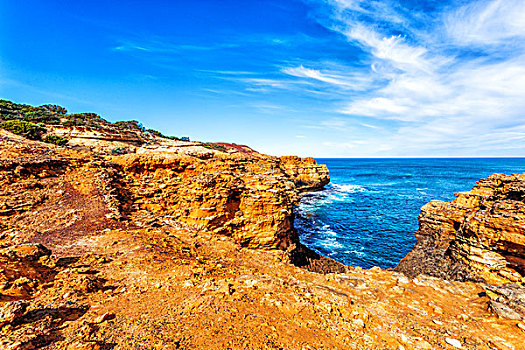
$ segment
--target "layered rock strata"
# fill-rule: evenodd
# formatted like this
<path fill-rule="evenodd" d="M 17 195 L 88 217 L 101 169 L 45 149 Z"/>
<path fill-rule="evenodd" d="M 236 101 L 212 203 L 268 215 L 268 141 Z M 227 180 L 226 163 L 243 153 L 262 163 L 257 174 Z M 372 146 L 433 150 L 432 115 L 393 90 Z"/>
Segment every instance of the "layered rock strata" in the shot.
<path fill-rule="evenodd" d="M 447 281 L 423 275 L 409 279 L 404 274 L 378 269 L 364 270 L 341 265 L 302 248 L 294 231 L 292 205 L 297 202 L 298 187 L 318 188 L 322 182 L 309 181 L 303 173 L 314 174 L 315 164 L 306 160 L 308 171 L 297 170 L 301 160 L 294 159 L 293 173 L 287 173 L 283 160 L 255 153 L 241 146 L 218 150 L 193 143 L 159 141 L 140 147 L 129 145 L 130 154 L 115 156 L 105 151 L 115 146 L 106 140 L 105 148 L 89 151 L 85 148 L 59 147 L 31 141 L 0 131 L 0 335 L 0 349 L 118 350 L 123 349 L 312 349 L 521 349 L 525 332 L 523 321 L 498 318 L 487 306 L 500 310 L 505 302 L 491 299 L 479 284 Z M 515 289 L 503 287 L 491 292 L 499 298 L 515 298 Z M 293 265 L 300 265 L 325 274 L 314 273 Z M 300 184 L 292 174 L 302 174 Z M 321 179 L 328 174 L 318 173 L 315 178 Z"/>
<path fill-rule="evenodd" d="M 470 191 L 456 194 L 456 199 L 451 202 L 433 201 L 422 207 L 419 219 L 419 229 L 416 234 L 417 242 L 414 248 L 399 264 L 395 269 L 411 276 L 425 274 L 447 279 L 479 281 L 484 284 L 488 295 L 491 299 L 490 308 L 501 317 L 515 319 L 525 318 L 525 174 L 517 175 L 495 174 L 481 181 Z"/>
<path fill-rule="evenodd" d="M 81 140 L 101 140 L 105 141 L 129 143 L 139 146 L 148 141 L 154 139 L 153 137 L 145 138 L 144 133 L 132 130 L 120 130 L 117 132 L 114 130 L 97 128 L 93 128 L 82 126 L 59 126 L 55 125 L 53 126 L 48 126 L 49 130 L 51 134 L 67 138 L 69 140 L 73 140 L 73 143 L 81 143 Z"/>
<path fill-rule="evenodd" d="M 330 182 L 329 174 L 327 166 L 323 164 L 319 164 L 312 158 L 300 158 L 296 156 L 285 156 L 280 157 L 281 165 L 287 175 L 289 175 L 293 180 L 296 189 L 300 191 L 307 191 L 318 190 L 322 188 Z"/>
<path fill-rule="evenodd" d="M 446 278 L 461 279 L 473 278 L 496 284 L 508 282 L 525 283 L 525 175 L 507 175 L 495 174 L 481 181 L 470 191 L 456 194 L 456 199 L 451 202 L 433 201 L 422 207 L 419 219 L 419 229 L 416 234 L 417 242 L 414 248 L 400 263 L 397 269 L 411 275 L 422 273 Z"/>
<path fill-rule="evenodd" d="M 230 236 L 243 246 L 255 248 L 284 250 L 299 240 L 293 226 L 293 206 L 297 201 L 297 190 L 294 184 L 294 178 L 283 171 L 279 160 L 271 157 L 252 157 L 241 154 L 219 155 L 203 160 L 192 157 L 169 154 L 132 154 L 114 159 L 121 167 L 133 201 L 132 206 L 133 210 L 145 210 L 171 217 L 175 220 L 198 229 L 207 229 L 219 234 Z"/>
<path fill-rule="evenodd" d="M 21 139 L 5 133 L 2 140 L 4 156 L 0 161 L 1 178 L 3 187 L 0 193 L 0 214 L 8 217 L 63 201 L 71 197 L 89 206 L 93 213 L 84 217 L 93 217 L 92 222 L 83 226 L 99 225 L 106 219 L 128 220 L 138 216 L 149 216 L 164 220 L 168 219 L 190 227 L 232 237 L 243 247 L 284 250 L 299 243 L 293 224 L 293 206 L 298 202 L 298 193 L 307 189 L 317 189 L 329 182 L 327 166 L 320 166 L 313 159 L 287 158 L 281 159 L 260 154 L 250 150 L 223 152 L 208 149 L 196 143 L 161 140 L 157 145 L 151 144 L 135 149 L 133 153 L 117 156 L 58 148 L 32 141 L 16 142 Z M 84 179 L 72 188 L 65 186 L 68 178 L 77 176 Z M 19 229 L 33 231 L 35 226 L 29 225 Z M 8 220 L 4 225 L 12 225 L 18 220 Z M 9 151 L 17 153 L 18 157 L 10 157 Z M 117 137 L 116 142 L 123 141 Z"/>

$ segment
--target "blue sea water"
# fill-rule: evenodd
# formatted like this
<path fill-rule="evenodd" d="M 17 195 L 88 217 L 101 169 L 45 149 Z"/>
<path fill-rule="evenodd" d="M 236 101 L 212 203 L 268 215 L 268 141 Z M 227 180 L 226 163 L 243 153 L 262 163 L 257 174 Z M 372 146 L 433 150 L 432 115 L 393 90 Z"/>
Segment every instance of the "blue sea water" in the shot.
<path fill-rule="evenodd" d="M 360 266 L 364 268 L 379 266 L 383 268 L 394 267 L 412 248 L 416 240 L 414 235 L 418 227 L 418 215 L 422 206 L 434 199 L 447 201 L 454 200 L 454 192 L 469 191 L 477 181 L 494 173 L 525 173 L 525 158 L 482 158 L 440 159 L 317 159 L 318 163 L 326 164 L 330 172 L 331 182 L 324 190 L 304 194 L 296 211 L 295 225 L 298 229 L 301 242 L 323 255 L 352 266 Z"/>

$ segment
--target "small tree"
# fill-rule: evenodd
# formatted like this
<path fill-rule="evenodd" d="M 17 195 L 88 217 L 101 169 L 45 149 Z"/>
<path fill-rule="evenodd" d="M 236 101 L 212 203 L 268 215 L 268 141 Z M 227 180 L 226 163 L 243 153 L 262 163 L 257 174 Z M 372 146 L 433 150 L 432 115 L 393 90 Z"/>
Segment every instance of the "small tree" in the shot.
<path fill-rule="evenodd" d="M 33 140 L 41 140 L 41 135 L 46 132 L 45 128 L 39 125 L 29 122 L 21 120 L 8 120 L 0 123 L 0 128 L 13 132 L 13 133 L 27 138 Z"/>
<path fill-rule="evenodd" d="M 58 114 L 63 115 L 67 114 L 67 109 L 61 106 L 53 104 L 47 104 L 40 106 L 40 107 L 50 112 Z"/>
<path fill-rule="evenodd" d="M 152 129 L 148 129 L 145 131 L 154 136 L 155 136 L 163 138 L 167 137 L 165 136 L 160 132 L 156 130 Z"/>
<path fill-rule="evenodd" d="M 139 122 L 135 120 L 131 120 L 127 121 L 118 121 L 112 124 L 115 126 L 120 129 L 127 130 L 132 130 L 145 131 L 145 129 L 143 125 Z"/>

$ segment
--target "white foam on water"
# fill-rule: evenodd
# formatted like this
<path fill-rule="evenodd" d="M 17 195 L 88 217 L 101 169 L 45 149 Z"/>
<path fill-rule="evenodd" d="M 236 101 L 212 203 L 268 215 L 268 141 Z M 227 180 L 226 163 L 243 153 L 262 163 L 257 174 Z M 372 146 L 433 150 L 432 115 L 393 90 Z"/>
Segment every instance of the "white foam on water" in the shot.
<path fill-rule="evenodd" d="M 331 229 L 330 225 L 326 224 L 325 224 L 321 227 L 320 231 L 325 234 L 333 237 L 337 237 L 337 233 Z"/>
<path fill-rule="evenodd" d="M 325 189 L 321 191 L 308 193 L 302 197 L 299 206 L 300 210 L 306 212 L 314 211 L 325 204 L 329 204 L 335 202 L 353 202 L 352 194 L 366 192 L 374 192 L 360 185 L 352 184 L 334 184 L 332 183 Z"/>
<path fill-rule="evenodd" d="M 324 191 L 320 192 L 320 193 L 324 194 L 325 198 L 319 198 L 319 202 L 329 201 L 332 202 L 336 201 L 343 202 L 351 200 L 351 195 L 355 193 L 366 192 L 370 191 L 360 185 L 350 184 L 333 184 Z"/>
<path fill-rule="evenodd" d="M 368 191 L 367 189 L 360 185 L 350 184 L 333 184 L 333 189 L 338 192 L 346 193 L 350 193 L 363 192 Z"/>
<path fill-rule="evenodd" d="M 346 249 L 345 254 L 353 254 L 359 256 L 357 257 L 362 257 L 366 255 L 366 253 L 362 251 L 352 250 L 347 250 Z"/>
<path fill-rule="evenodd" d="M 343 246 L 340 242 L 339 243 L 335 237 L 331 237 L 321 240 L 319 240 L 319 244 L 325 248 L 330 249 L 341 249 L 344 247 Z M 337 253 L 337 251 L 334 251 L 329 254 L 331 255 Z"/>

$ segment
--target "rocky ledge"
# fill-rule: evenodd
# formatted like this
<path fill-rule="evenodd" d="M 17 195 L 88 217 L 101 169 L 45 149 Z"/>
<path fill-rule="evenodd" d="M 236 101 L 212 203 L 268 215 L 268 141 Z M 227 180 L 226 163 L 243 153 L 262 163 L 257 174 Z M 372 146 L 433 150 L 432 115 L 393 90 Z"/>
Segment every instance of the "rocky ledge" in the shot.
<path fill-rule="evenodd" d="M 329 181 L 328 170 L 313 160 L 294 157 L 269 157 L 242 145 L 190 142 L 151 137 L 145 142 L 119 137 L 63 133 L 70 141 L 67 148 L 29 140 L 0 130 L 0 349 L 12 349 L 240 349 L 522 349 L 525 326 L 519 314 L 507 299 L 518 300 L 520 290 L 507 284 L 482 285 L 477 282 L 447 280 L 430 276 L 428 271 L 407 270 L 409 277 L 401 272 L 348 267 L 318 255 L 301 245 L 293 225 L 293 209 L 302 191 L 319 189 Z M 513 190 L 508 191 L 508 206 L 520 207 Z M 433 226 L 438 230 L 451 219 L 444 219 Z M 515 267 L 509 267 L 509 274 L 520 273 Z"/>
<path fill-rule="evenodd" d="M 413 250 L 399 263 L 396 270 L 411 276 L 425 274 L 442 278 L 464 281 L 468 280 L 480 282 L 486 287 L 488 295 L 492 297 L 491 307 L 500 315 L 518 319 L 525 316 L 525 174 L 517 175 L 495 174 L 481 180 L 470 192 L 456 193 L 456 199 L 451 202 L 432 201 L 422 207 L 419 219 L 419 229 L 416 234 L 417 242 Z M 508 309 L 504 304 L 511 306 L 512 310 Z"/>
<path fill-rule="evenodd" d="M 285 250 L 300 243 L 293 225 L 293 208 L 298 202 L 298 195 L 301 191 L 319 189 L 329 182 L 328 170 L 325 165 L 318 165 L 312 158 L 284 157 L 280 158 L 264 155 L 251 150 L 247 152 L 234 149 L 227 152 L 206 148 L 201 143 L 164 140 L 151 141 L 142 148 L 129 144 L 130 150 L 121 155 L 87 152 L 83 149 L 54 147 L 40 142 L 26 140 L 6 132 L 1 132 L 0 166 L 2 187 L 0 208 L 7 231 L 16 230 L 16 240 L 21 241 L 42 236 L 51 237 L 37 228 L 41 224 L 44 232 L 52 231 L 52 224 L 44 219 L 47 213 L 33 210 L 40 208 L 56 208 L 79 220 L 87 215 L 72 215 L 78 211 L 94 211 L 92 222 L 110 221 L 142 223 L 140 217 L 152 221 L 169 221 L 193 229 L 231 237 L 242 247 Z M 74 204 L 79 201 L 90 204 L 91 208 L 82 208 Z M 57 223 L 57 230 L 68 232 L 61 223 Z M 70 177 L 75 177 L 77 182 L 68 186 Z M 114 142 L 124 142 L 119 136 Z M 66 203 L 66 197 L 75 199 Z M 37 224 L 29 226 L 29 220 Z"/>
<path fill-rule="evenodd" d="M 456 194 L 456 199 L 451 202 L 432 201 L 422 207 L 419 219 L 419 229 L 416 234 L 417 243 L 413 250 L 401 261 L 397 269 L 413 276 L 423 273 L 440 277 L 459 280 L 473 279 L 495 284 L 510 282 L 525 283 L 525 174 L 517 175 L 507 175 L 495 174 L 481 181 L 470 191 Z"/>

